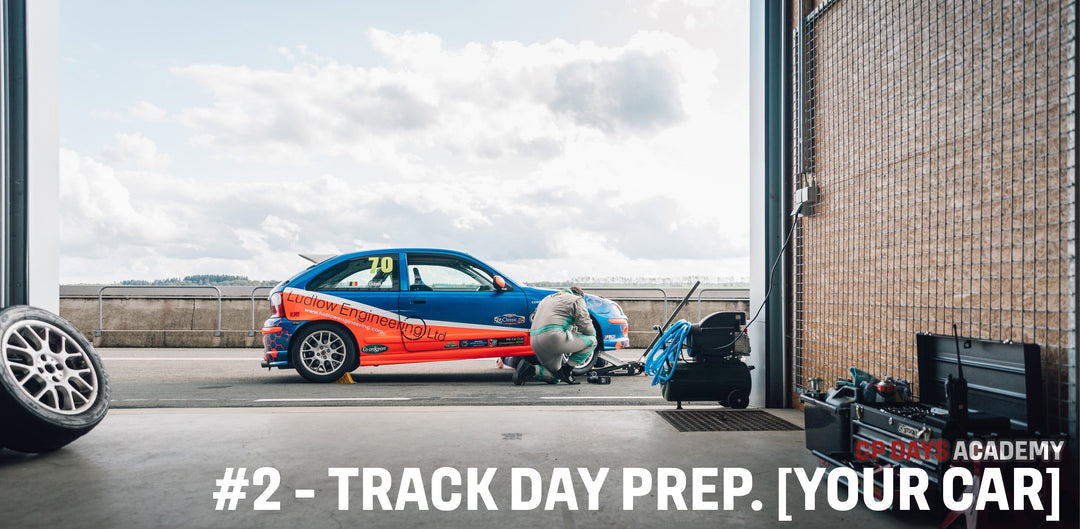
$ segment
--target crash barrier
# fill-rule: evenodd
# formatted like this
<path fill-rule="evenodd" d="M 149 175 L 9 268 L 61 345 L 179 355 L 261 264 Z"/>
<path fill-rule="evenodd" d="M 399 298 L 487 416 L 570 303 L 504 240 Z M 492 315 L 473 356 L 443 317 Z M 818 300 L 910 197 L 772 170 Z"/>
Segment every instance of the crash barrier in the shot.
<path fill-rule="evenodd" d="M 215 336 L 221 336 L 221 315 L 222 293 L 220 288 L 216 286 L 159 286 L 153 288 L 158 289 L 172 290 L 181 289 L 188 291 L 198 289 L 213 289 L 217 295 L 217 325 L 214 331 Z M 103 298 L 105 290 L 116 289 L 144 289 L 148 288 L 144 286 L 118 285 L 107 285 L 99 288 L 98 293 L 98 328 L 94 331 L 94 336 L 101 336 L 104 331 L 103 320 Z M 159 294 L 154 297 L 162 297 Z M 170 299 L 166 295 L 165 299 Z"/>
<path fill-rule="evenodd" d="M 604 292 L 620 292 L 624 291 L 637 292 L 658 292 L 663 296 L 664 320 L 666 320 L 668 315 L 668 296 L 666 290 L 658 288 L 634 287 L 630 288 L 608 287 L 583 287 L 582 290 L 588 293 L 597 293 L 602 296 Z"/>
<path fill-rule="evenodd" d="M 654 326 L 663 324 L 668 318 L 687 291 L 687 287 L 582 287 L 586 292 L 605 296 L 620 304 L 630 320 L 630 328 L 629 332 L 631 347 L 640 348 L 646 347 L 656 335 Z M 678 318 L 696 322 L 709 314 L 722 311 L 749 311 L 749 291 L 742 288 L 713 288 L 698 289 L 695 299 L 696 307 L 687 306 L 678 314 Z"/>
<path fill-rule="evenodd" d="M 697 302 L 697 320 L 700 321 L 704 315 L 712 314 L 713 311 L 702 313 L 702 295 L 706 292 L 718 292 L 730 295 L 722 298 L 712 299 L 712 301 L 717 301 L 735 303 L 740 303 L 744 302 L 748 303 L 748 293 L 743 297 L 734 297 L 730 296 L 732 289 L 712 288 L 698 289 Z M 745 313 L 746 309 L 737 309 Z"/>
<path fill-rule="evenodd" d="M 666 321 L 678 296 L 669 299 L 669 292 L 663 288 L 631 287 L 582 287 L 586 292 L 604 295 L 617 302 L 635 299 L 651 299 L 645 297 L 611 296 L 604 293 L 622 293 L 626 292 L 641 293 L 659 292 L 662 297 L 664 314 L 662 321 Z M 713 302 L 743 303 L 748 302 L 748 293 L 745 289 L 722 288 L 704 288 L 697 291 L 696 301 L 697 307 L 697 320 L 712 312 L 702 313 L 702 302 Z M 720 297 L 713 297 L 703 300 L 702 296 L 707 292 L 712 292 L 726 294 Z M 688 314 L 681 314 L 682 317 L 688 317 Z"/>
<path fill-rule="evenodd" d="M 270 312 L 267 296 L 272 287 L 194 286 L 149 287 L 143 286 L 73 286 L 61 286 L 60 315 L 72 322 L 95 346 L 114 347 L 262 347 L 261 327 Z M 582 288 L 586 291 L 607 297 L 620 304 L 629 317 L 631 347 L 644 348 L 655 335 L 654 325 L 663 324 L 685 292 L 686 288 L 606 287 Z M 680 311 L 679 318 L 696 321 L 709 314 L 720 311 L 749 311 L 748 293 L 745 289 L 710 288 L 699 290 L 691 305 Z"/>
<path fill-rule="evenodd" d="M 256 293 L 262 291 L 266 293 L 263 299 L 265 300 L 274 287 L 253 287 L 250 294 L 251 306 L 251 327 L 249 331 L 249 336 L 256 336 L 258 333 L 258 329 L 256 326 Z"/>
<path fill-rule="evenodd" d="M 265 287 L 191 286 L 76 285 L 61 287 L 60 315 L 71 322 L 96 346 L 143 347 L 253 347 L 261 345 L 261 333 L 253 333 L 252 314 L 258 313 L 252 297 L 268 292 Z M 269 308 L 264 308 L 264 315 L 269 314 Z"/>

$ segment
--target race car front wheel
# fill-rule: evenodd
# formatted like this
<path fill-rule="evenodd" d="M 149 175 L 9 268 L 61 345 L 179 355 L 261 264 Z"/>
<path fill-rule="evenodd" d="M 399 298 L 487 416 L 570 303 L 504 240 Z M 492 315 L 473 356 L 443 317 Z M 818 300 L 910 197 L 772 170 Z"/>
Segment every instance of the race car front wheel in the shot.
<path fill-rule="evenodd" d="M 56 450 L 88 432 L 104 418 L 110 403 L 110 388 L 108 376 L 97 353 L 81 333 L 65 320 L 49 312 L 29 306 L 13 306 L 0 311 L 0 445 L 17 451 L 38 453 Z"/>
<path fill-rule="evenodd" d="M 338 326 L 326 323 L 313 323 L 305 327 L 291 339 L 292 362 L 298 373 L 310 382 L 334 382 L 352 370 L 358 359 L 356 347 L 351 338 Z"/>
<path fill-rule="evenodd" d="M 600 326 L 594 318 L 592 321 L 594 329 L 594 337 L 597 343 L 587 357 L 583 359 L 575 358 L 578 355 L 571 355 L 571 359 L 575 361 L 577 365 L 573 367 L 571 372 L 575 376 L 584 376 L 595 368 L 600 360 L 599 355 L 604 349 L 603 337 L 601 333 Z"/>

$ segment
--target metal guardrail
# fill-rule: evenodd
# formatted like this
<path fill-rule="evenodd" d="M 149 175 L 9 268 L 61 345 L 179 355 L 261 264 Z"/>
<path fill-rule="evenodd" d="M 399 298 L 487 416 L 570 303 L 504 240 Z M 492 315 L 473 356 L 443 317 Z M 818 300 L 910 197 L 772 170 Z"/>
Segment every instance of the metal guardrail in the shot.
<path fill-rule="evenodd" d="M 250 293 L 251 303 L 251 328 L 249 331 L 248 336 L 255 336 L 259 330 L 255 326 L 256 319 L 255 318 L 255 294 L 257 290 L 264 289 L 269 292 L 275 287 L 269 286 L 261 286 L 259 287 L 254 287 Z"/>
<path fill-rule="evenodd" d="M 668 301 L 668 294 L 666 290 L 662 288 L 624 287 L 581 287 L 586 291 L 640 291 L 659 292 L 663 295 L 664 307 L 664 321 L 669 317 Z M 705 292 L 731 292 L 731 289 L 725 288 L 705 288 L 697 291 L 696 301 L 697 301 L 697 318 L 699 322 L 703 314 L 701 314 L 702 296 Z M 735 302 L 748 301 L 748 298 L 734 297 L 726 298 L 708 298 L 703 301 Z"/>
<path fill-rule="evenodd" d="M 698 321 L 700 321 L 702 317 L 701 310 L 702 294 L 705 292 L 729 292 L 731 289 L 715 288 L 706 288 L 698 290 L 697 297 Z M 708 301 L 722 301 L 736 302 L 745 301 L 741 298 L 735 298 L 716 298 L 706 300 Z M 746 301 L 749 301 L 747 297 Z"/>
<path fill-rule="evenodd" d="M 659 292 L 663 295 L 664 315 L 664 320 L 668 319 L 668 295 L 665 289 L 659 288 L 631 287 L 582 287 L 582 290 L 587 291 L 644 291 Z"/>
<path fill-rule="evenodd" d="M 154 286 L 150 287 L 146 286 L 124 285 L 109 285 L 101 287 L 98 291 L 98 327 L 95 331 L 95 336 L 101 336 L 105 329 L 103 329 L 103 292 L 110 289 L 144 289 L 213 289 L 217 294 L 217 326 L 214 332 L 214 336 L 222 336 L 221 321 L 222 297 L 221 289 L 216 286 L 183 286 L 179 285 L 167 286 Z M 126 296 L 127 299 L 149 299 L 162 298 L 161 294 L 152 296 Z M 165 299 L 182 299 L 188 296 L 172 296 Z"/>
<path fill-rule="evenodd" d="M 216 286 L 191 286 L 183 285 L 161 286 L 109 285 L 100 287 L 97 294 L 98 302 L 98 327 L 95 331 L 95 336 L 100 336 L 103 332 L 117 329 L 103 329 L 103 309 L 104 291 L 114 289 L 128 289 L 159 290 L 163 289 L 178 290 L 215 290 L 218 304 L 217 311 L 217 326 L 214 332 L 214 336 L 221 336 L 222 332 L 221 328 L 223 296 L 222 290 Z M 664 320 L 668 318 L 670 312 L 669 303 L 669 294 L 666 289 L 657 287 L 583 287 L 584 290 L 591 292 L 652 292 L 659 293 L 663 302 L 664 310 Z M 269 286 L 252 287 L 246 296 L 250 301 L 250 319 L 251 325 L 247 336 L 255 336 L 259 333 L 260 329 L 256 327 L 256 296 L 260 291 L 269 292 L 275 287 Z M 703 294 L 707 292 L 729 292 L 731 289 L 719 288 L 706 288 L 697 291 L 698 320 L 702 319 L 701 308 L 702 301 L 727 301 L 738 302 L 747 300 L 739 297 L 703 299 Z M 186 295 L 163 296 L 160 292 L 155 294 L 131 295 L 123 297 L 130 299 L 182 299 L 190 297 Z"/>

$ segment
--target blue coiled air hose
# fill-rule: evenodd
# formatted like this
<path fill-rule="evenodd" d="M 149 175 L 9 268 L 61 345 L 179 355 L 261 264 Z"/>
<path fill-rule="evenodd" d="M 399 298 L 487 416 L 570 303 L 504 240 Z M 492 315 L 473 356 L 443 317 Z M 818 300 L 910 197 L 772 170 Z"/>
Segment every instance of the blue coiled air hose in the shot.
<path fill-rule="evenodd" d="M 669 328 L 646 354 L 645 363 L 645 372 L 653 377 L 652 385 L 666 383 L 671 377 L 691 327 L 690 323 L 685 320 L 679 320 Z"/>

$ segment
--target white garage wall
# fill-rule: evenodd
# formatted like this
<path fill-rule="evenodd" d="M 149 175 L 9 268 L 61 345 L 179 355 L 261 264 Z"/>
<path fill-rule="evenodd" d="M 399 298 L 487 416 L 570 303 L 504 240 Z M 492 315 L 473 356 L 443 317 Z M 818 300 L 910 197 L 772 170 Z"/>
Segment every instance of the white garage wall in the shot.
<path fill-rule="evenodd" d="M 58 109 L 59 11 L 59 0 L 27 0 L 28 116 L 28 286 L 29 304 L 54 312 L 59 313 L 58 244 L 58 197 L 59 113 Z"/>

